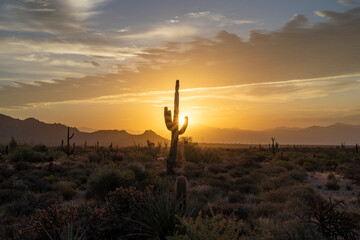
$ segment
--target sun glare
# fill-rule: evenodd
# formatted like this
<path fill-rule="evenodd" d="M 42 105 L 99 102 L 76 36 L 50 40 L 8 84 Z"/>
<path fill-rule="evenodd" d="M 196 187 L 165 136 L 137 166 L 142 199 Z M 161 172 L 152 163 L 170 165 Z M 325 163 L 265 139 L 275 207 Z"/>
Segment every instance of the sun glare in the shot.
<path fill-rule="evenodd" d="M 179 118 L 179 127 L 181 128 L 185 122 L 185 116 L 180 115 Z"/>

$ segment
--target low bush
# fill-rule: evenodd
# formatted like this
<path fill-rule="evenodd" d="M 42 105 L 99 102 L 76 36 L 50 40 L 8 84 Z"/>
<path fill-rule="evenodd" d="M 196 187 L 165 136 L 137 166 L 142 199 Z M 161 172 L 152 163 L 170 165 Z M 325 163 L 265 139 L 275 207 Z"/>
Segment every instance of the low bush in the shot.
<path fill-rule="evenodd" d="M 12 154 L 11 160 L 15 162 L 21 161 L 28 162 L 40 162 L 45 160 L 44 157 L 44 155 L 34 151 L 31 147 L 27 146 L 20 146 L 22 147 L 17 147 Z"/>
<path fill-rule="evenodd" d="M 107 170 L 105 171 L 100 173 L 96 175 L 89 181 L 88 190 L 86 195 L 89 199 L 90 198 L 104 199 L 109 192 L 113 191 L 117 188 L 125 185 L 124 180 L 121 175 L 118 171 L 111 170 Z"/>
<path fill-rule="evenodd" d="M 221 214 L 212 214 L 212 216 L 208 216 L 202 217 L 201 211 L 196 218 L 181 218 L 181 224 L 178 231 L 172 236 L 169 236 L 165 239 L 170 240 L 201 240 L 205 239 L 210 240 L 219 240 L 238 239 L 242 239 L 242 237 L 250 232 L 250 228 L 241 220 L 238 220 L 235 216 L 225 217 Z"/>

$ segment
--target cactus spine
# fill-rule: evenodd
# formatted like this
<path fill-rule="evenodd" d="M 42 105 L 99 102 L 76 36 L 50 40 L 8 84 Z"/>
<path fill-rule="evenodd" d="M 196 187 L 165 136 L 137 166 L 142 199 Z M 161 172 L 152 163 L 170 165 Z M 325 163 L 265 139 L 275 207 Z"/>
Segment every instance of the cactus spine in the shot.
<path fill-rule="evenodd" d="M 68 127 L 67 130 L 67 155 L 69 156 L 71 154 L 70 149 L 70 139 L 72 139 L 74 135 L 74 132 L 70 137 L 70 127 Z"/>
<path fill-rule="evenodd" d="M 180 176 L 176 178 L 175 193 L 176 191 L 176 199 L 180 206 L 180 209 L 184 210 L 186 209 L 187 199 L 187 181 L 186 177 L 182 176 Z"/>
<path fill-rule="evenodd" d="M 188 125 L 188 118 L 186 115 L 184 125 L 182 126 L 180 130 L 179 129 L 179 80 L 177 80 L 176 83 L 175 89 L 174 106 L 174 110 L 173 119 L 171 115 L 171 111 L 170 109 L 169 111 L 167 107 L 164 108 L 164 113 L 165 123 L 168 130 L 171 131 L 171 143 L 169 157 L 167 160 L 167 173 L 169 174 L 173 174 L 176 161 L 177 154 L 178 136 L 184 133 Z"/>

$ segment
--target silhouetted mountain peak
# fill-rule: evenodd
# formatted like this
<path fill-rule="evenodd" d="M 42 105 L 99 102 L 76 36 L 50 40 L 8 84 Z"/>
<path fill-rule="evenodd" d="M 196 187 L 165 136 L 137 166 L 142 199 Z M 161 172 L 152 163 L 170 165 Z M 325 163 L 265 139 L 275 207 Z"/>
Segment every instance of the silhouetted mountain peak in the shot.
<path fill-rule="evenodd" d="M 60 145 L 61 141 L 66 139 L 67 135 L 67 126 L 57 123 L 45 123 L 33 118 L 28 118 L 24 120 L 15 119 L 0 113 L 0 144 L 7 144 L 13 135 L 19 143 L 36 144 L 44 144 L 52 146 Z M 83 144 L 85 141 L 89 144 L 94 144 L 98 143 L 103 146 L 107 146 L 110 144 L 121 146 L 130 146 L 134 144 L 146 144 L 146 140 L 149 140 L 153 142 L 159 142 L 168 141 L 168 140 L 158 135 L 154 132 L 150 130 L 145 131 L 143 134 L 139 135 L 131 134 L 123 130 L 101 130 L 91 133 L 79 131 L 76 127 L 70 127 L 70 134 L 74 133 L 74 138 L 70 141 L 77 144 Z"/>

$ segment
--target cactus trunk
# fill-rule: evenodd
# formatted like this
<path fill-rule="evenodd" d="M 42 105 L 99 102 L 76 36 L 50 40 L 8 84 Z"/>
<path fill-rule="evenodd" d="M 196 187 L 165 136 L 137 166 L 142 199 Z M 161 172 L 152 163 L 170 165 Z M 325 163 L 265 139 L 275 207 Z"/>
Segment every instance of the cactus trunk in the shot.
<path fill-rule="evenodd" d="M 74 135 L 74 132 L 70 137 L 70 127 L 68 127 L 67 132 L 67 155 L 69 156 L 71 154 L 70 149 L 70 139 L 72 139 Z"/>
<path fill-rule="evenodd" d="M 181 210 L 183 211 L 186 209 L 187 205 L 187 181 L 186 177 L 182 176 L 178 176 L 180 177 L 177 177 L 175 187 L 176 199 L 179 205 Z"/>
<path fill-rule="evenodd" d="M 188 117 L 185 117 L 185 122 L 181 129 L 179 131 L 179 80 L 177 80 L 176 83 L 175 89 L 174 106 L 174 110 L 173 119 L 171 115 L 171 111 L 170 109 L 169 111 L 167 107 L 164 108 L 164 116 L 166 125 L 169 131 L 171 131 L 171 143 L 169 157 L 167 160 L 167 173 L 169 174 L 173 174 L 177 156 L 177 148 L 179 135 L 183 134 L 185 131 L 187 127 L 188 123 Z"/>

